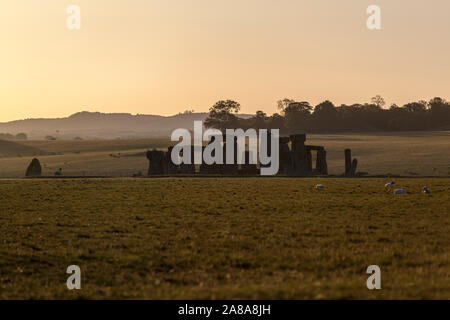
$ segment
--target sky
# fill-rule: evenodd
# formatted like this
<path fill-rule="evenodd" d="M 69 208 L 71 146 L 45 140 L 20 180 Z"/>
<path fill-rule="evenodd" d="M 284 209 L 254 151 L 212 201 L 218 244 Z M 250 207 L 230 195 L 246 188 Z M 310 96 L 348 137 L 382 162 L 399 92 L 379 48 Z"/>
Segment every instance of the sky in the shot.
<path fill-rule="evenodd" d="M 187 110 L 206 112 L 217 100 L 232 99 L 242 103 L 241 113 L 253 113 L 260 109 L 269 114 L 276 112 L 276 101 L 283 98 L 307 101 L 314 105 L 328 98 L 336 104 L 366 102 L 379 93 L 389 103 L 403 104 L 412 101 L 436 97 L 450 98 L 450 1 L 442 0 L 167 0 L 0 0 L 0 122 L 27 118 L 64 117 L 82 110 L 91 111 L 170 115 Z M 68 5 L 77 4 L 81 10 L 81 30 L 69 30 L 66 25 Z M 381 30 L 369 30 L 365 24 L 369 16 L 365 11 L 370 4 L 381 7 Z"/>

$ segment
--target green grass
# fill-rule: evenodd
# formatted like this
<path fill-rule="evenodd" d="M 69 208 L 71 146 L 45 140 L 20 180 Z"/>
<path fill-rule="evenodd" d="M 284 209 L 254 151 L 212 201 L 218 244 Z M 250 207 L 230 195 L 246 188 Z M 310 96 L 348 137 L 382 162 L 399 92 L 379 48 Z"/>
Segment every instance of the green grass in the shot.
<path fill-rule="evenodd" d="M 450 178 L 398 179 L 398 185 L 406 188 L 408 194 L 399 196 L 386 189 L 384 179 L 213 178 L 165 178 L 161 179 L 106 179 L 0 180 L 0 299 L 78 298 L 101 299 L 119 298 L 168 299 L 234 299 L 239 298 L 262 299 L 401 299 L 448 299 L 450 295 Z M 69 291 L 66 287 L 66 268 L 73 263 L 82 268 L 82 291 Z M 366 287 L 366 268 L 372 264 L 380 265 L 382 273 L 382 291 L 369 291 Z M 420 194 L 420 190 L 425 184 L 433 190 L 433 195 Z M 327 189 L 319 191 L 313 187 L 322 182 Z"/>

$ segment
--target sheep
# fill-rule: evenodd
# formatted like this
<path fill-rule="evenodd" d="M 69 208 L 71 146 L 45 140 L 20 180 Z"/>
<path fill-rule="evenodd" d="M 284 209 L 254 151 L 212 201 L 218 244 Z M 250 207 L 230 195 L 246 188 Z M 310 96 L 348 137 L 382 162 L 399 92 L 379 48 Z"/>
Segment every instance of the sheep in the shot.
<path fill-rule="evenodd" d="M 423 186 L 422 193 L 425 194 L 432 194 L 432 192 L 429 188 L 425 186 L 424 188 Z"/>
<path fill-rule="evenodd" d="M 318 186 L 317 184 L 315 188 L 321 190 L 319 189 L 323 189 L 326 187 L 324 185 L 320 184 L 318 184 Z"/>
<path fill-rule="evenodd" d="M 386 184 L 385 185 L 386 188 L 389 188 L 395 185 L 396 182 L 394 181 L 392 181 Z"/>
<path fill-rule="evenodd" d="M 394 194 L 406 194 L 406 192 L 404 188 L 399 188 L 401 189 L 396 189 L 394 192 Z"/>

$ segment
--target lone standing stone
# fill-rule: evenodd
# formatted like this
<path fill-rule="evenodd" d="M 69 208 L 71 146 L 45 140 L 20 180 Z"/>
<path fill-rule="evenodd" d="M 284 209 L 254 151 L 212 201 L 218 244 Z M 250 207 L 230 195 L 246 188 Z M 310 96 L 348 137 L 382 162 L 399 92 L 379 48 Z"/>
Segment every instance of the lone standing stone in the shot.
<path fill-rule="evenodd" d="M 351 176 L 352 166 L 351 149 L 346 149 L 345 152 L 345 175 L 347 176 Z"/>
<path fill-rule="evenodd" d="M 26 177 L 32 177 L 41 176 L 42 170 L 42 168 L 40 162 L 37 158 L 33 158 L 26 171 Z"/>

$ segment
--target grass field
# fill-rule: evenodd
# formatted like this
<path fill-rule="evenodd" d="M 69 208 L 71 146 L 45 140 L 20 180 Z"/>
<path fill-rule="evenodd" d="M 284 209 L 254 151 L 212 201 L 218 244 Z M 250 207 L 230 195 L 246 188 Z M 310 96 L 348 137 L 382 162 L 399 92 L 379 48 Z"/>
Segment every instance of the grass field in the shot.
<path fill-rule="evenodd" d="M 145 151 L 151 148 L 166 148 L 170 144 L 170 140 L 158 139 L 141 139 L 137 140 L 107 140 L 85 141 L 31 141 L 15 142 L 15 147 L 10 143 L 0 142 L 0 178 L 14 178 L 23 177 L 26 169 L 34 155 L 38 155 L 42 165 L 44 175 L 53 175 L 58 168 L 63 168 L 64 174 L 72 176 L 98 176 L 129 177 L 138 172 L 146 173 L 148 168 L 148 162 L 144 155 Z M 328 165 L 330 174 L 338 175 L 344 173 L 344 151 L 347 147 L 352 149 L 354 157 L 358 158 L 359 164 L 358 170 L 367 172 L 372 175 L 382 175 L 386 174 L 401 175 L 409 175 L 413 173 L 424 176 L 450 176 L 450 132 L 435 132 L 380 133 L 336 134 L 324 134 L 308 135 L 307 144 L 322 145 L 327 148 Z"/>
<path fill-rule="evenodd" d="M 0 299 L 76 298 L 225 299 L 231 298 L 286 299 L 368 299 L 409 298 L 416 299 L 450 299 L 450 178 L 401 178 L 396 182 L 407 189 L 407 195 L 395 195 L 384 187 L 386 180 L 373 178 L 350 179 L 238 178 L 164 178 L 160 179 L 64 179 L 0 180 Z M 82 272 L 82 291 L 69 291 L 66 287 L 66 267 L 73 264 L 80 265 Z M 371 291 L 366 288 L 366 268 L 372 264 L 380 265 L 382 274 L 382 290 Z M 420 190 L 425 184 L 433 190 L 433 195 L 420 194 Z M 319 191 L 313 187 L 322 182 L 327 188 Z"/>

